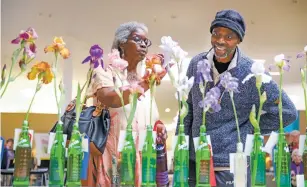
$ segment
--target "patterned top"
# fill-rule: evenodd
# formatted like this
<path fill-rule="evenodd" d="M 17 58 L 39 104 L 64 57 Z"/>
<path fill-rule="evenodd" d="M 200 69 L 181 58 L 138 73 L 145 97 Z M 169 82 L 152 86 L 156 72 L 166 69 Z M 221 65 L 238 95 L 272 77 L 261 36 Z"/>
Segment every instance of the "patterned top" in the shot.
<path fill-rule="evenodd" d="M 217 113 L 211 113 L 207 112 L 206 117 L 207 134 L 210 135 L 213 149 L 213 158 L 215 167 L 229 167 L 229 153 L 235 153 L 236 151 L 237 133 L 235 119 L 231 101 L 228 92 L 225 92 L 222 97 L 221 102 L 221 110 Z M 253 127 L 249 120 L 249 115 L 253 105 L 255 104 L 258 111 L 259 105 L 259 99 L 257 89 L 255 85 L 255 78 L 252 78 L 244 84 L 242 84 L 242 80 L 251 72 L 252 60 L 246 56 L 237 48 L 236 53 L 227 71 L 231 73 L 231 75 L 239 79 L 238 93 L 234 93 L 234 97 L 240 129 L 242 143 L 245 144 L 247 134 L 253 134 Z M 278 130 L 279 126 L 278 98 L 279 94 L 278 85 L 273 81 L 269 82 L 271 83 L 263 84 L 262 91 L 266 91 L 267 95 L 267 100 L 264 104 L 260 122 L 261 133 L 266 134 Z M 187 101 L 189 106 L 189 112 L 184 120 L 185 132 L 186 135 L 190 135 L 190 159 L 195 161 L 195 152 L 192 137 L 199 137 L 200 126 L 202 123 L 202 108 L 199 107 L 198 103 L 203 99 L 198 85 L 194 84 L 189 94 L 189 97 Z M 199 54 L 192 59 L 189 65 L 187 72 L 187 77 L 196 76 L 198 62 L 206 58 L 212 62 L 213 71 L 211 71 L 214 81 L 207 83 L 206 91 L 218 84 L 220 75 L 214 66 L 213 59 L 213 51 L 208 53 L 206 52 Z M 283 90 L 282 94 L 283 110 L 283 121 L 285 126 L 296 120 L 297 116 L 297 112 L 295 106 Z M 221 93 L 225 90 L 221 87 Z M 176 135 L 178 132 L 178 124 L 177 126 Z"/>

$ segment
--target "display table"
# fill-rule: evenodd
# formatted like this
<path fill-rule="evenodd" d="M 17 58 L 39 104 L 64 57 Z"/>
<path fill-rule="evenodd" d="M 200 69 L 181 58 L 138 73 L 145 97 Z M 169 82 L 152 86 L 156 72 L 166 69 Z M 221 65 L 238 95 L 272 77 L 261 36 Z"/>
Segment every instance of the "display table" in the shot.
<path fill-rule="evenodd" d="M 48 168 L 37 168 L 39 169 L 34 169 L 30 171 L 30 182 L 33 175 L 38 177 L 37 178 L 35 181 L 34 187 L 35 186 L 45 186 L 47 185 L 48 173 Z M 12 186 L 13 178 L 14 168 L 10 168 L 10 169 L 1 170 L 1 186 Z M 41 180 L 36 180 L 39 179 Z"/>

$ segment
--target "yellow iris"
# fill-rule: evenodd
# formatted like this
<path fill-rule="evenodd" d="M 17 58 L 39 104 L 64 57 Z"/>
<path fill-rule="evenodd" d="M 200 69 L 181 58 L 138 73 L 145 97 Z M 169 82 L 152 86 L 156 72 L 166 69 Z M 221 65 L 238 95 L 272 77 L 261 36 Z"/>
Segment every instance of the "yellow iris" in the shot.
<path fill-rule="evenodd" d="M 159 56 L 153 55 L 154 56 L 147 57 L 146 62 L 146 68 L 153 69 L 154 65 L 157 64 L 161 65 L 162 64 L 161 59 Z"/>
<path fill-rule="evenodd" d="M 67 59 L 70 55 L 70 51 L 65 47 L 66 43 L 64 41 L 62 37 L 55 37 L 53 41 L 53 44 L 50 45 L 44 48 L 45 53 L 50 52 L 60 53 L 61 56 L 65 59 Z"/>
<path fill-rule="evenodd" d="M 45 84 L 47 84 L 51 82 L 54 76 L 51 70 L 51 66 L 46 62 L 43 61 L 39 62 L 34 65 L 33 66 L 27 76 L 29 80 L 33 80 L 38 76 L 39 79 L 42 79 L 42 82 Z"/>

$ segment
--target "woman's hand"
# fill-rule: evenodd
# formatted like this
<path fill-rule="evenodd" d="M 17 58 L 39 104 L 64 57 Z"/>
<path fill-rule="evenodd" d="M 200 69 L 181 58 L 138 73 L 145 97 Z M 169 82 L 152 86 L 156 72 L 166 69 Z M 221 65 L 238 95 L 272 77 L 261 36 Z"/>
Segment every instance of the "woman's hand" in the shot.
<path fill-rule="evenodd" d="M 167 131 L 165 125 L 161 123 L 159 123 L 155 125 L 156 130 L 157 134 L 157 142 L 155 143 L 160 144 L 165 144 L 167 139 Z"/>

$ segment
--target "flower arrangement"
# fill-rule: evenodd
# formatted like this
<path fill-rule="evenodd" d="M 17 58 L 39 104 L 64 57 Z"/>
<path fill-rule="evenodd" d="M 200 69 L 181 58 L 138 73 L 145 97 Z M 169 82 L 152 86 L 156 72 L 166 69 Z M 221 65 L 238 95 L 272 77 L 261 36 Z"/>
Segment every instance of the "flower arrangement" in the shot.
<path fill-rule="evenodd" d="M 146 64 L 146 70 L 143 79 L 148 83 L 150 91 L 150 124 L 147 125 L 144 141 L 140 142 L 140 148 L 139 148 L 142 152 L 142 186 L 156 186 L 157 180 L 156 182 L 157 152 L 155 142 L 153 134 L 152 115 L 152 104 L 154 97 L 156 89 L 156 85 L 161 85 L 161 79 L 165 73 L 165 71 L 162 67 L 163 61 L 163 55 L 148 55 L 145 60 Z"/>
<path fill-rule="evenodd" d="M 305 116 L 307 120 L 307 92 L 306 87 L 307 87 L 306 83 L 307 79 L 306 80 L 307 68 L 307 46 L 306 44 L 303 51 L 297 54 L 297 59 L 304 58 L 305 56 L 306 61 L 304 67 L 300 69 L 301 75 L 301 81 L 302 87 L 304 91 L 305 110 Z M 305 165 L 303 166 L 307 165 L 307 139 L 306 137 L 304 144 L 304 149 L 302 157 L 303 157 L 303 163 Z M 305 173 L 307 173 L 307 172 L 304 166 L 304 174 Z M 305 187 L 307 184 L 307 180 L 305 180 Z M 306 130 L 306 134 L 305 137 L 307 135 L 307 131 Z"/>
<path fill-rule="evenodd" d="M 58 61 L 59 61 L 58 57 L 60 56 L 64 59 L 69 58 L 70 54 L 69 50 L 64 46 L 66 45 L 62 37 L 54 37 L 52 44 L 45 47 L 44 50 L 45 54 L 50 52 L 53 53 L 55 57 L 55 61 L 51 64 L 52 72 L 54 76 L 54 93 L 56 102 L 57 110 L 58 121 L 56 127 L 56 136 L 52 144 L 50 156 L 50 162 L 51 162 L 49 171 L 50 175 L 49 185 L 64 185 L 64 175 L 63 168 L 65 168 L 65 148 L 63 136 L 63 123 L 61 120 L 61 106 L 63 105 L 65 94 L 65 89 L 62 80 L 57 88 L 57 76 Z M 60 98 L 58 98 L 58 93 L 57 89 L 59 89 L 60 93 Z"/>
<path fill-rule="evenodd" d="M 34 94 L 32 98 L 28 109 L 26 113 L 25 120 L 23 121 L 22 130 L 19 137 L 16 148 L 16 155 L 19 155 L 15 159 L 15 165 L 13 185 L 16 186 L 29 186 L 30 169 L 31 167 L 30 163 L 31 157 L 32 147 L 30 141 L 29 134 L 28 129 L 29 131 L 29 125 L 28 120 L 30 111 L 34 100 L 36 95 L 41 88 L 43 84 L 48 84 L 52 81 L 53 77 L 51 70 L 51 66 L 46 62 L 42 61 L 36 63 L 31 69 L 27 76 L 29 80 L 33 80 L 37 79 L 37 82 Z M 26 172 L 18 172 L 20 171 L 28 171 Z"/>
<path fill-rule="evenodd" d="M 212 112 L 217 112 L 221 110 L 221 105 L 220 107 L 219 99 L 221 95 L 221 90 L 217 87 L 213 87 L 206 93 L 207 83 L 213 81 L 211 75 L 211 63 L 206 59 L 199 61 L 197 65 L 197 73 L 196 82 L 198 83 L 200 91 L 202 95 L 202 99 L 199 103 L 199 107 L 203 108 L 202 124 L 200 127 L 200 137 L 194 138 L 194 142 L 196 151 L 196 172 L 197 174 L 196 179 L 196 183 L 199 185 L 209 186 L 215 184 L 213 178 L 211 177 L 214 171 L 212 166 L 213 162 L 211 151 L 211 147 L 207 138 L 206 121 L 206 113 L 209 112 L 214 113 Z M 204 162 L 205 164 L 207 167 L 204 166 Z"/>
<path fill-rule="evenodd" d="M 286 58 L 284 54 L 280 54 L 280 55 L 275 56 L 274 61 L 275 61 L 274 65 L 277 67 L 280 74 L 279 91 L 278 107 L 279 111 L 279 115 L 280 125 L 278 137 L 277 147 L 274 152 L 274 160 L 276 164 L 276 178 L 277 186 L 289 185 L 290 183 L 290 170 L 289 166 L 290 159 L 290 155 L 287 143 L 285 137 L 284 129 L 283 128 L 282 107 L 282 91 L 283 79 L 283 75 L 286 70 L 287 73 L 290 69 L 289 59 Z"/>
<path fill-rule="evenodd" d="M 0 99 L 1 99 L 5 93 L 7 89 L 9 84 L 14 81 L 24 72 L 25 72 L 28 64 L 33 61 L 36 55 L 36 45 L 35 43 L 38 37 L 37 33 L 36 33 L 35 29 L 30 27 L 26 31 L 22 30 L 16 38 L 11 41 L 12 44 L 19 44 L 19 46 L 13 53 L 11 59 L 11 64 L 10 69 L 8 75 L 8 77 L 6 77 L 6 69 L 7 67 L 5 63 L 3 67 L 2 69 L 1 76 L 0 90 L 1 92 Z M 18 63 L 21 71 L 15 76 L 12 75 L 12 73 L 14 66 Z M 19 58 L 21 52 L 22 54 L 21 58 Z"/>
<path fill-rule="evenodd" d="M 175 149 L 174 156 L 174 186 L 188 186 L 188 182 L 189 154 L 188 137 L 185 136 L 184 130 L 184 126 L 183 122 L 189 110 L 187 101 L 189 92 L 192 87 L 194 83 L 194 78 L 192 75 L 189 79 L 183 71 L 183 62 L 187 55 L 187 53 L 179 46 L 177 42 L 173 41 L 170 36 L 163 36 L 161 39 L 161 43 L 160 48 L 162 49 L 164 58 L 164 62 L 163 66 L 166 67 L 169 76 L 171 80 L 172 85 L 176 88 L 176 99 L 178 100 L 179 116 L 179 126 L 178 137 Z M 176 80 L 170 68 L 172 64 L 177 67 L 178 77 Z"/>
<path fill-rule="evenodd" d="M 307 99 L 306 82 L 307 78 L 306 80 L 307 68 L 307 44 L 304 48 L 304 51 L 297 54 L 297 59 L 304 58 L 304 57 L 306 58 L 306 62 L 303 68 L 300 69 L 301 77 L 302 89 L 303 87 L 304 92 L 305 108 L 305 109 L 307 109 Z M 306 110 L 305 111 L 306 120 L 307 118 L 307 110 Z"/>
<path fill-rule="evenodd" d="M 234 77 L 228 71 L 224 73 L 223 73 L 221 77 L 220 84 L 223 88 L 224 87 L 225 91 L 229 93 L 234 113 L 237 131 L 238 136 L 237 149 L 237 150 L 234 156 L 234 180 L 235 186 L 246 186 L 247 184 L 247 170 L 246 172 L 247 164 L 247 158 L 244 152 L 243 151 L 243 144 L 241 140 L 239 125 L 236 110 L 234 99 L 234 94 L 235 92 L 239 92 L 238 89 L 238 79 Z"/>
<path fill-rule="evenodd" d="M 250 113 L 250 118 L 249 116 L 250 121 L 254 128 L 254 136 L 253 151 L 251 154 L 251 182 L 253 186 L 258 185 L 264 185 L 266 184 L 265 177 L 266 179 L 265 168 L 265 152 L 261 149 L 263 146 L 263 141 L 261 140 L 260 133 L 260 119 L 262 108 L 263 105 L 267 98 L 266 96 L 266 92 L 261 93 L 261 88 L 263 83 L 268 83 L 272 80 L 271 76 L 267 75 L 265 72 L 264 63 L 258 62 L 254 62 L 252 65 L 250 74 L 246 76 L 242 82 L 243 84 L 249 80 L 253 77 L 255 77 L 256 81 L 256 87 L 258 91 L 259 99 L 260 104 L 259 105 L 258 115 L 256 117 L 256 108 L 254 104 Z"/>
<path fill-rule="evenodd" d="M 109 61 L 108 67 L 111 71 L 113 75 L 114 89 L 120 99 L 127 123 L 126 132 L 119 132 L 124 134 L 124 143 L 123 147 L 119 152 L 121 153 L 120 170 L 120 179 L 121 177 L 120 185 L 135 185 L 135 175 L 134 175 L 136 160 L 136 150 L 132 133 L 132 124 L 134 117 L 136 111 L 138 98 L 139 94 L 144 95 L 144 89 L 139 85 L 137 81 L 131 81 L 127 83 L 125 76 L 125 71 L 128 66 L 128 62 L 120 57 L 120 53 L 117 49 L 113 49 L 108 55 Z M 130 90 L 129 101 L 131 109 L 130 113 L 128 114 L 125 108 L 124 97 L 124 93 L 126 90 Z M 121 147 L 121 145 L 118 146 Z"/>

